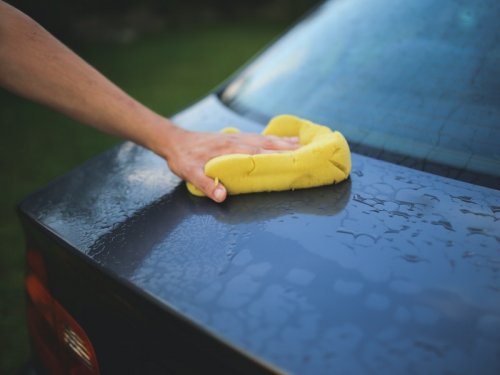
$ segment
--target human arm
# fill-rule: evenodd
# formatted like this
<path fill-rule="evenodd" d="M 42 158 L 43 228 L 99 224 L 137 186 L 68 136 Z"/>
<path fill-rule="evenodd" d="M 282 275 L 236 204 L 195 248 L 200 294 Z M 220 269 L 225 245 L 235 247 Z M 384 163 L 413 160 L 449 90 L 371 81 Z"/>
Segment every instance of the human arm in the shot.
<path fill-rule="evenodd" d="M 229 153 L 258 153 L 270 150 L 287 150 L 299 147 L 296 140 L 273 138 L 252 134 L 220 134 L 191 132 L 176 126 L 168 119 L 152 111 L 128 95 L 61 43 L 36 22 L 13 7 L 0 0 L 0 85 L 18 94 L 56 109 L 79 121 L 111 134 L 133 141 L 164 157 L 173 172 L 196 186 L 208 196 L 218 202 L 223 201 L 227 194 L 225 188 L 220 184 L 216 187 L 213 180 L 204 175 L 203 168 L 206 162 L 216 156 Z"/>

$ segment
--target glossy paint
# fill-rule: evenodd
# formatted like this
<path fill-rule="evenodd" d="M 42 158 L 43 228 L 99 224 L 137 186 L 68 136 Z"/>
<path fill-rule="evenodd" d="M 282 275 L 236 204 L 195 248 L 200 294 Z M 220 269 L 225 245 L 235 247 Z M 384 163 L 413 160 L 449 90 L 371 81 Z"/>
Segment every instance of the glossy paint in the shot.
<path fill-rule="evenodd" d="M 168 170 L 164 161 L 150 152 L 130 143 L 124 143 L 74 170 L 24 201 L 21 206 L 21 214 L 40 224 L 83 255 L 96 271 L 108 274 L 146 295 L 159 306 L 176 312 L 195 327 L 262 363 L 269 371 L 319 374 L 344 373 L 500 373 L 500 192 L 354 154 L 351 178 L 342 184 L 306 190 L 233 196 L 222 205 L 190 195 L 182 182 Z M 235 126 L 247 131 L 261 131 L 261 125 L 239 116 L 222 105 L 216 96 L 210 96 L 176 116 L 175 121 L 187 128 L 202 130 L 217 130 L 227 126 Z"/>
<path fill-rule="evenodd" d="M 228 106 L 245 115 L 257 113 L 272 116 L 289 113 L 320 123 L 331 124 L 345 135 L 355 150 L 365 155 L 367 146 L 374 149 L 376 158 L 392 161 L 391 154 L 399 154 L 398 161 L 418 169 L 494 188 L 500 187 L 500 42 L 500 3 L 496 0 L 404 0 L 351 0 L 347 1 L 326 1 L 317 10 L 276 42 L 231 81 L 221 95 Z"/>

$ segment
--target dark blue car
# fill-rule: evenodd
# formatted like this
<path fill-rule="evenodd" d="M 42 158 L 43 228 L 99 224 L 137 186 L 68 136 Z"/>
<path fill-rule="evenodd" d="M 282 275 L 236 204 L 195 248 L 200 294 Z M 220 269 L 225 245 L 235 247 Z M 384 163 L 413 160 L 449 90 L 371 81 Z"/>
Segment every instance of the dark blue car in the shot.
<path fill-rule="evenodd" d="M 284 113 L 298 115 L 341 131 L 351 144 L 353 169 L 349 180 L 335 185 L 305 190 L 232 196 L 223 204 L 189 195 L 183 182 L 166 168 L 164 160 L 131 142 L 124 143 L 91 160 L 28 197 L 18 208 L 27 239 L 27 275 L 28 319 L 35 365 L 38 371 L 59 374 L 243 374 L 266 373 L 321 374 L 500 374 L 500 3 L 495 0 L 340 0 L 325 2 L 217 90 L 174 117 L 175 122 L 188 129 L 217 131 L 227 125 L 258 133 L 272 116 Z"/>

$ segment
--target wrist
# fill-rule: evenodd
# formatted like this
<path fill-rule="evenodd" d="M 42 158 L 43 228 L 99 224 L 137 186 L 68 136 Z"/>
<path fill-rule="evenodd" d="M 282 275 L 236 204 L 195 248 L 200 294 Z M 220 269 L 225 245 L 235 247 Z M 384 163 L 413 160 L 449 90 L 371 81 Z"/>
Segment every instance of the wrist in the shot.
<path fill-rule="evenodd" d="M 161 119 L 158 123 L 156 131 L 152 135 L 150 141 L 145 144 L 146 147 L 161 157 L 169 161 L 177 151 L 176 151 L 181 141 L 186 135 L 188 131 L 177 126 L 167 118 L 161 117 Z"/>

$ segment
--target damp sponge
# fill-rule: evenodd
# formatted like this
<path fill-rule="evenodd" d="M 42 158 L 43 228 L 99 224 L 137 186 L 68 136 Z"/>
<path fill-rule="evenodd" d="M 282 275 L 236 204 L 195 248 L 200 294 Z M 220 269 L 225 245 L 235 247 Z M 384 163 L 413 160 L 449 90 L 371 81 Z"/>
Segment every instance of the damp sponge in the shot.
<path fill-rule="evenodd" d="M 262 134 L 286 137 L 298 137 L 301 147 L 292 151 L 251 155 L 247 154 L 232 154 L 219 156 L 212 159 L 206 164 L 204 170 L 206 175 L 223 184 L 231 195 L 244 193 L 301 189 L 336 183 L 345 180 L 349 175 L 351 168 L 351 160 L 349 147 L 346 140 L 340 132 L 331 129 L 291 115 L 280 115 L 272 119 L 264 130 Z M 191 183 L 187 183 L 188 190 L 197 197 L 205 195 Z M 227 132 L 235 132 L 235 128 L 230 128 Z"/>

